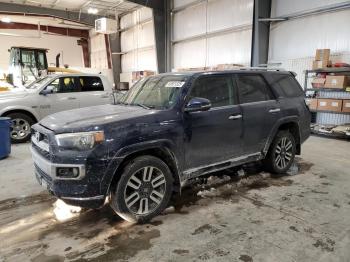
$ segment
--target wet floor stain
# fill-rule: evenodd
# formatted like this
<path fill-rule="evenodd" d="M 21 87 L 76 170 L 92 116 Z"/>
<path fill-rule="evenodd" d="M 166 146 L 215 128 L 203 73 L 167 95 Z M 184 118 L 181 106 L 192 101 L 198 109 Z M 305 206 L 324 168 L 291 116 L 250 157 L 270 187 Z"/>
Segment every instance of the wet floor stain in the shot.
<path fill-rule="evenodd" d="M 36 258 L 31 259 L 31 262 L 62 262 L 64 261 L 64 257 L 56 255 L 49 256 L 44 254 L 41 254 L 35 257 Z"/>
<path fill-rule="evenodd" d="M 152 245 L 150 242 L 152 239 L 160 237 L 160 231 L 156 229 L 153 229 L 149 231 L 145 231 L 140 235 L 134 236 L 127 230 L 119 234 L 114 235 L 109 237 L 104 245 L 100 243 L 97 243 L 92 246 L 87 247 L 85 252 L 74 252 L 67 254 L 67 258 L 75 261 L 82 262 L 88 261 L 95 262 L 102 262 L 122 260 L 127 260 L 136 255 L 139 251 L 151 249 Z"/>
<path fill-rule="evenodd" d="M 181 249 L 177 249 L 173 250 L 173 253 L 180 255 L 184 255 L 189 254 L 189 250 Z"/>
<path fill-rule="evenodd" d="M 299 231 L 295 226 L 290 226 L 289 229 L 296 232 L 300 232 Z"/>
<path fill-rule="evenodd" d="M 331 240 L 333 239 L 327 238 L 325 240 L 319 239 L 312 245 L 316 247 L 317 248 L 321 248 L 321 250 L 329 252 L 333 252 L 334 250 L 335 241 Z"/>
<path fill-rule="evenodd" d="M 252 257 L 251 257 L 247 255 L 240 255 L 239 260 L 243 261 L 244 262 L 253 262 L 253 261 Z"/>
<path fill-rule="evenodd" d="M 25 206 L 37 204 L 47 203 L 52 204 L 56 199 L 52 196 L 47 193 L 42 193 L 44 194 L 40 194 L 19 198 L 12 198 L 1 201 L 0 202 L 0 212 L 6 210 L 20 208 L 21 206 Z"/>
<path fill-rule="evenodd" d="M 197 235 L 202 233 L 207 232 L 212 235 L 216 235 L 221 233 L 222 231 L 214 226 L 213 226 L 209 224 L 204 224 L 206 225 L 203 225 L 194 230 L 195 231 L 191 234 L 193 235 Z"/>

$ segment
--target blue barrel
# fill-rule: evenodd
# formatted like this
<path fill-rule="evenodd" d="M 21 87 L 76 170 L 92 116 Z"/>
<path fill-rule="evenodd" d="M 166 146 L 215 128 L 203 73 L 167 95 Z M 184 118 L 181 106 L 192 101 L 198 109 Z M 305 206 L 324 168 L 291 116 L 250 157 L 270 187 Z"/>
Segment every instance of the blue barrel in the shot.
<path fill-rule="evenodd" d="M 11 152 L 11 145 L 10 132 L 10 128 L 12 124 L 11 119 L 8 117 L 0 117 L 0 159 L 7 157 Z"/>

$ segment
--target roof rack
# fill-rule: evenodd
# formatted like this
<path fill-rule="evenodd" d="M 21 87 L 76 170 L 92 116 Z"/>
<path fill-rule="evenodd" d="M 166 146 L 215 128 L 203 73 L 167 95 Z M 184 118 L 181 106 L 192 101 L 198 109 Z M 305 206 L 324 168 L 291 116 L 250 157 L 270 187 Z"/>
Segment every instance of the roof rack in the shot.
<path fill-rule="evenodd" d="M 239 68 L 239 70 L 254 70 L 269 71 L 287 71 L 283 68 L 279 68 L 269 67 L 241 67 L 243 68 Z"/>

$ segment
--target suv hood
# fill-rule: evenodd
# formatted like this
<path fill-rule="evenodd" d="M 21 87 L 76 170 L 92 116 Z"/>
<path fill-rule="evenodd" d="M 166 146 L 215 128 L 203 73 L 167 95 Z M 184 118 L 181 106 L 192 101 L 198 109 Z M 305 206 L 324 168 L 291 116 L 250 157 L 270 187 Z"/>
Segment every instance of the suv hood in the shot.
<path fill-rule="evenodd" d="M 6 91 L 0 92 L 0 100 L 11 99 L 22 98 L 28 95 L 28 92 L 25 90 L 9 90 L 11 91 Z"/>
<path fill-rule="evenodd" d="M 53 114 L 41 120 L 40 124 L 57 133 L 68 132 L 72 132 L 75 128 L 80 130 L 87 127 L 106 124 L 112 122 L 114 122 L 131 118 L 142 116 L 153 113 L 155 111 L 141 108 L 142 107 L 132 106 L 108 105 L 104 105 L 100 106 L 96 106 L 77 109 L 65 111 Z"/>

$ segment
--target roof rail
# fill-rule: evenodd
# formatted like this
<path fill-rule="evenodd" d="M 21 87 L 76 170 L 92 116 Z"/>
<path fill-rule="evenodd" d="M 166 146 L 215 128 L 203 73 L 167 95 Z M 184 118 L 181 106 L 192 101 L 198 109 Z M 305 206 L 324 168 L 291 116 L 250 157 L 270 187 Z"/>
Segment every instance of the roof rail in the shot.
<path fill-rule="evenodd" d="M 287 71 L 283 68 L 269 67 L 242 67 L 238 69 L 241 70 L 254 70 L 269 71 Z"/>

